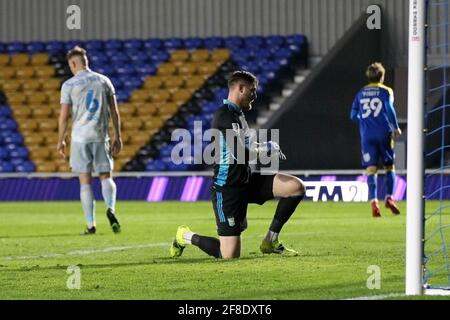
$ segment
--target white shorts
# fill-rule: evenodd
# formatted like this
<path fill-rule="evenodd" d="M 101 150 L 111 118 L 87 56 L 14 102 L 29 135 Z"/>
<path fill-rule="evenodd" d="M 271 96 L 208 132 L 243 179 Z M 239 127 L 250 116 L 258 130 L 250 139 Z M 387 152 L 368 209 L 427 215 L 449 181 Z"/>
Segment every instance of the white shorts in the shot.
<path fill-rule="evenodd" d="M 105 173 L 113 171 L 113 159 L 111 155 L 109 141 L 104 142 L 81 143 L 75 142 L 71 142 L 70 159 L 70 165 L 72 169 L 72 172 L 79 173 L 90 173 L 94 171 L 97 173 Z"/>

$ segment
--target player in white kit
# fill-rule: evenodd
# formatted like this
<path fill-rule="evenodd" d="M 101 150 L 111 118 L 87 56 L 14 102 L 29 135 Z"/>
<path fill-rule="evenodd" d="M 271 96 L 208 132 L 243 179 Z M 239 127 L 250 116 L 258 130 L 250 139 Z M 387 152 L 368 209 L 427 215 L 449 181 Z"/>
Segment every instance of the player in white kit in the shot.
<path fill-rule="evenodd" d="M 101 181 L 102 194 L 107 207 L 107 217 L 114 233 L 120 232 L 121 228 L 115 214 L 116 194 L 116 185 L 112 178 L 113 162 L 113 157 L 119 153 L 123 146 L 121 137 L 120 118 L 115 95 L 115 90 L 109 78 L 89 69 L 86 51 L 78 46 L 68 52 L 67 58 L 70 69 L 74 76 L 63 83 L 61 90 L 61 109 L 59 119 L 59 135 L 57 150 L 64 158 L 66 145 L 65 141 L 69 118 L 72 117 L 70 164 L 72 171 L 79 174 L 80 188 L 80 198 L 87 224 L 87 229 L 81 234 L 95 234 L 96 230 L 95 209 L 95 202 L 91 184 L 92 172 L 98 173 Z M 108 130 L 108 124 L 111 116 L 114 129 L 114 135 L 110 141 Z"/>

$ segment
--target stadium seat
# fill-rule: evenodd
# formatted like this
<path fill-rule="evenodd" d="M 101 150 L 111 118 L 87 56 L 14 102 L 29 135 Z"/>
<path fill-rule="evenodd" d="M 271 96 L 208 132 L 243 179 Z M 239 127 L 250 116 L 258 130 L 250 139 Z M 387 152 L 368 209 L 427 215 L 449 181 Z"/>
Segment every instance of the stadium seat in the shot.
<path fill-rule="evenodd" d="M 10 64 L 10 55 L 8 54 L 0 54 L 0 67 L 2 67 Z"/>
<path fill-rule="evenodd" d="M 35 41 L 36 42 L 29 42 L 26 46 L 26 50 L 29 54 L 33 54 L 43 52 L 45 51 L 45 45 L 43 42 L 39 42 Z"/>
<path fill-rule="evenodd" d="M 189 50 L 197 49 L 203 47 L 204 45 L 204 40 L 198 37 L 189 37 L 191 38 L 184 39 L 184 47 L 188 49 Z"/>
<path fill-rule="evenodd" d="M 15 77 L 16 75 L 16 68 L 8 66 L 4 67 L 0 67 L 0 78 L 7 79 L 7 80 Z"/>
<path fill-rule="evenodd" d="M 184 62 L 188 60 L 190 56 L 189 51 L 187 50 L 176 50 L 172 52 L 170 56 L 170 61 L 172 62 L 176 61 L 180 61 Z"/>
<path fill-rule="evenodd" d="M 209 37 L 204 39 L 204 47 L 209 50 L 211 51 L 217 48 L 221 48 L 224 44 L 223 43 L 223 39 L 220 37 Z"/>
<path fill-rule="evenodd" d="M 200 50 L 196 50 L 192 52 L 191 53 L 190 57 L 190 61 L 195 62 L 204 62 L 209 60 L 210 56 L 210 54 L 208 50 L 204 49 Z"/>

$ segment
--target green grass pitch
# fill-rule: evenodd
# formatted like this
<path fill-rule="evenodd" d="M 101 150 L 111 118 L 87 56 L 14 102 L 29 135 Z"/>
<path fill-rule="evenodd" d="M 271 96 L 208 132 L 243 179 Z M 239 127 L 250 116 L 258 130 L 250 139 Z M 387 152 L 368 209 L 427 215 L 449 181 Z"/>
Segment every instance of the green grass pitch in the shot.
<path fill-rule="evenodd" d="M 405 253 L 405 203 L 399 203 L 402 214 L 396 217 L 382 207 L 382 219 L 372 219 L 368 203 L 323 203 L 303 202 L 281 232 L 280 239 L 300 252 L 298 257 L 263 256 L 259 251 L 259 244 L 267 230 L 276 207 L 276 201 L 268 202 L 264 206 L 250 205 L 248 213 L 249 228 L 244 232 L 241 259 L 223 261 L 208 256 L 195 247 L 187 246 L 181 258 L 169 258 L 168 249 L 179 224 L 188 224 L 192 230 L 205 235 L 216 236 L 214 217 L 210 202 L 185 203 L 175 202 L 152 203 L 138 202 L 118 202 L 117 209 L 123 232 L 117 235 L 112 233 L 106 218 L 104 204 L 97 201 L 97 234 L 92 236 L 77 235 L 84 229 L 84 219 L 79 202 L 44 202 L 0 203 L 0 299 L 187 299 L 337 299 L 388 294 L 404 293 Z M 81 274 L 80 289 L 67 289 L 67 282 L 73 274 L 67 273 L 68 266 L 78 266 Z M 369 289 L 366 284 L 373 273 L 368 273 L 369 266 L 379 266 L 381 289 Z M 449 220 L 448 212 L 443 218 Z"/>

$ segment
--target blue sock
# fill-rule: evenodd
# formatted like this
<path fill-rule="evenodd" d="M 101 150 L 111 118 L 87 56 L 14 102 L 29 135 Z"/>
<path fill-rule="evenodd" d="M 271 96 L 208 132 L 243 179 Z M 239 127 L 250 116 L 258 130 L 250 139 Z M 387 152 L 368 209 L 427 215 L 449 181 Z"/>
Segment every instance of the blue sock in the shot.
<path fill-rule="evenodd" d="M 377 175 L 368 175 L 367 180 L 367 182 L 369 190 L 369 200 L 371 201 L 375 199 L 377 199 Z"/>
<path fill-rule="evenodd" d="M 386 195 L 388 196 L 392 196 L 395 182 L 396 176 L 395 171 L 387 171 L 386 174 Z"/>

